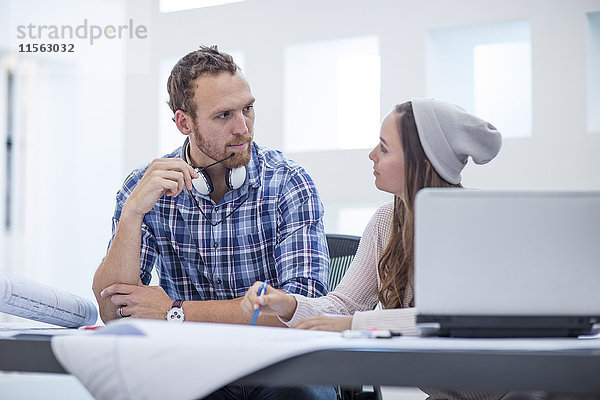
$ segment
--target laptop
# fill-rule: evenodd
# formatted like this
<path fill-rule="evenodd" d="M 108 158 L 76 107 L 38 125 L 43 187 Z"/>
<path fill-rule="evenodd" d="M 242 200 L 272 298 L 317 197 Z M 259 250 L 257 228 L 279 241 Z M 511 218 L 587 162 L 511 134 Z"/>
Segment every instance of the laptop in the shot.
<path fill-rule="evenodd" d="M 415 304 L 417 311 L 417 326 L 422 335 L 465 337 L 566 337 L 597 333 L 600 327 L 600 191 L 524 191 L 449 189 L 424 189 L 417 194 L 415 209 Z"/>

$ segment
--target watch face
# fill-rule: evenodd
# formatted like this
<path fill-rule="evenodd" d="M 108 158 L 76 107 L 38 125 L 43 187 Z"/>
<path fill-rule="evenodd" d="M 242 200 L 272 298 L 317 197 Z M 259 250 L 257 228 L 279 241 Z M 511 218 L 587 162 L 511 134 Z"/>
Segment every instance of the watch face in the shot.
<path fill-rule="evenodd" d="M 183 309 L 181 308 L 174 307 L 169 310 L 166 316 L 167 321 L 172 322 L 178 322 L 180 323 L 184 321 L 184 316 Z"/>

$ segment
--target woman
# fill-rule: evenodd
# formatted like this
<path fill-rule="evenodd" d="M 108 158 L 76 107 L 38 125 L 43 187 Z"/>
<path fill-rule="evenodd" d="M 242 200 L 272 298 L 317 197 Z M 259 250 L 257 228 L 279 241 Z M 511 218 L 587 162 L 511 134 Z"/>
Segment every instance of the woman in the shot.
<path fill-rule="evenodd" d="M 424 187 L 461 187 L 461 172 L 470 156 L 476 164 L 487 163 L 496 156 L 501 146 L 501 134 L 490 124 L 466 112 L 458 106 L 432 99 L 416 99 L 397 106 L 387 115 L 382 124 L 380 142 L 369 155 L 374 164 L 375 183 L 378 189 L 394 194 L 394 201 L 380 206 L 364 231 L 356 256 L 340 284 L 326 296 L 318 298 L 307 298 L 286 293 L 268 286 L 265 293 L 258 298 L 257 293 L 263 282 L 256 282 L 247 292 L 241 304 L 245 313 L 251 315 L 260 305 L 262 314 L 277 315 L 286 325 L 297 328 L 342 331 L 348 329 L 360 329 L 379 328 L 399 331 L 406 335 L 416 335 L 414 300 L 414 251 L 413 247 L 414 229 L 414 204 L 416 193 Z M 372 310 L 379 300 L 384 310 Z"/>

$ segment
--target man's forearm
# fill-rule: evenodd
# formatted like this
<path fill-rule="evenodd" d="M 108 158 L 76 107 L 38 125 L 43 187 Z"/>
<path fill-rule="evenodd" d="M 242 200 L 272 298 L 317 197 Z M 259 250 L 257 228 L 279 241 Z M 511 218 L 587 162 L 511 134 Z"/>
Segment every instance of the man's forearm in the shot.
<path fill-rule="evenodd" d="M 141 228 L 143 216 L 129 215 L 123 212 L 116 232 L 108 252 L 95 274 L 93 284 L 93 290 L 99 305 L 101 318 L 106 322 L 117 317 L 116 310 L 119 307 L 111 303 L 110 297 L 101 297 L 100 292 L 107 287 L 115 283 L 123 283 L 135 285 L 139 284 L 140 268 Z"/>
<path fill-rule="evenodd" d="M 249 325 L 252 318 L 245 315 L 240 305 L 243 297 L 230 300 L 218 300 L 196 301 L 184 301 L 183 308 L 186 321 L 199 321 L 204 322 L 227 323 Z M 262 325 L 286 327 L 277 317 L 259 314 L 258 325 Z"/>

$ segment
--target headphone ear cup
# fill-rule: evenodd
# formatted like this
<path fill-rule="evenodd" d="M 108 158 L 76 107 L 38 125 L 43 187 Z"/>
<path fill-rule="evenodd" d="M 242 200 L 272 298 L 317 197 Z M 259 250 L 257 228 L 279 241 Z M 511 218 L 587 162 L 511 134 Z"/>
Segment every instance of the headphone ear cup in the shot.
<path fill-rule="evenodd" d="M 241 166 L 236 168 L 229 170 L 226 176 L 226 184 L 230 189 L 235 190 L 241 187 L 244 183 L 246 179 L 246 166 Z"/>
<path fill-rule="evenodd" d="M 208 174 L 204 171 L 197 171 L 199 175 L 198 178 L 192 180 L 193 187 L 200 193 L 204 195 L 208 195 L 212 193 L 214 189 L 212 182 Z"/>

